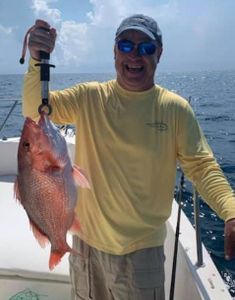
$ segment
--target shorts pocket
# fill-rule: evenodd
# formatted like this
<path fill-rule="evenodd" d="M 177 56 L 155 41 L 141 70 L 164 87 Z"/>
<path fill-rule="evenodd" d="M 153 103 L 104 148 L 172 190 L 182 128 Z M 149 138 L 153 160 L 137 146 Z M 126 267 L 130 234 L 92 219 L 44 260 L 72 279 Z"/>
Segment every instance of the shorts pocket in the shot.
<path fill-rule="evenodd" d="M 164 281 L 162 278 L 162 275 L 160 271 L 159 273 L 159 269 L 152 269 L 148 270 L 141 270 L 136 271 L 133 275 L 133 295 L 131 299 L 140 300 L 165 300 Z"/>
<path fill-rule="evenodd" d="M 149 248 L 137 251 L 132 254 L 132 278 L 134 287 L 143 289 L 144 288 L 148 289 L 151 288 L 156 288 L 164 285 L 165 276 L 164 271 L 164 264 L 165 258 L 164 254 L 163 247 L 155 247 L 153 248 Z"/>
<path fill-rule="evenodd" d="M 133 274 L 133 283 L 134 287 L 139 288 L 146 288 L 146 289 L 159 287 L 160 286 L 165 283 L 162 280 L 162 275 L 159 271 L 158 269 L 152 269 L 150 270 L 135 270 Z"/>
<path fill-rule="evenodd" d="M 84 259 L 79 256 L 72 255 L 71 254 L 69 258 L 70 266 L 70 275 L 73 291 L 74 292 L 76 296 L 81 297 L 78 299 L 87 299 L 89 289 L 88 270 L 88 259 Z"/>
<path fill-rule="evenodd" d="M 89 290 L 89 268 L 88 264 L 89 264 L 88 246 L 76 236 L 74 236 L 73 239 L 73 248 L 81 255 L 72 254 L 72 252 L 69 256 L 69 261 L 70 275 L 73 292 L 79 300 L 80 299 L 90 299 L 88 298 Z"/>

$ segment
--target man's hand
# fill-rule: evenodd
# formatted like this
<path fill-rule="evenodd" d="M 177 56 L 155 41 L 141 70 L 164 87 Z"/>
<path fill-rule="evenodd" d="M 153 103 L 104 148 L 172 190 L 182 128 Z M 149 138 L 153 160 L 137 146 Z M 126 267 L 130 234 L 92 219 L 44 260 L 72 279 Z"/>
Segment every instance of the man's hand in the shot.
<path fill-rule="evenodd" d="M 225 222 L 225 227 L 224 231 L 225 237 L 225 259 L 228 260 L 235 258 L 235 219 L 232 219 Z"/>
<path fill-rule="evenodd" d="M 30 33 L 28 45 L 31 57 L 35 59 L 40 60 L 39 50 L 40 51 L 44 51 L 48 53 L 52 52 L 55 46 L 56 35 L 56 31 L 55 29 L 50 27 L 50 25 L 46 22 L 42 20 L 36 20 L 34 28 L 32 29 Z"/>

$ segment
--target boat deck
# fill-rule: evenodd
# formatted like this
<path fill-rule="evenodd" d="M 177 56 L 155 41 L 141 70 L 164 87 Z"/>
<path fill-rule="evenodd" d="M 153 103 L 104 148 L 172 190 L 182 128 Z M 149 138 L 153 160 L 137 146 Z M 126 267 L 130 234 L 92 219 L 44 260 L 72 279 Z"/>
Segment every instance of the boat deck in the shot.
<path fill-rule="evenodd" d="M 50 252 L 50 246 L 43 249 L 39 246 L 30 229 L 28 218 L 22 206 L 14 199 L 14 175 L 0 176 L 0 215 L 1 225 L 0 234 L 1 238 L 0 257 L 0 300 L 7 300 L 19 293 L 28 289 L 38 295 L 48 295 L 48 299 L 53 300 L 60 300 L 69 299 L 71 289 L 69 276 L 68 255 L 64 256 L 61 262 L 53 271 L 49 271 L 48 263 Z M 40 299 L 38 298 L 29 298 L 32 299 Z"/>
<path fill-rule="evenodd" d="M 63 257 L 61 263 L 52 271 L 49 270 L 48 263 L 50 252 L 50 246 L 43 249 L 39 246 L 30 229 L 28 218 L 21 204 L 17 202 L 14 196 L 14 183 L 17 170 L 16 156 L 18 145 L 18 139 L 12 139 L 8 141 L 0 141 L 0 218 L 1 222 L 0 233 L 1 244 L 0 249 L 0 300 L 20 299 L 13 297 L 21 293 L 34 293 L 39 297 L 23 298 L 21 299 L 40 299 L 40 295 L 47 296 L 47 299 L 54 300 L 61 300 L 70 299 L 70 292 L 71 288 L 69 274 L 68 254 Z M 204 246 L 203 247 L 203 253 L 204 263 L 203 267 L 197 267 L 197 253 L 195 232 L 189 221 L 182 211 L 181 218 L 181 229 L 179 242 L 175 288 L 175 295 L 174 300 L 199 300 L 203 299 L 210 300 L 227 300 L 232 299 L 223 281 Z M 174 238 L 177 219 L 178 204 L 173 200 L 172 214 L 167 223 L 167 237 L 165 245 L 165 249 L 166 261 L 165 265 L 166 281 L 165 285 L 166 295 L 166 299 L 169 299 L 172 264 L 174 248 Z M 73 155 L 73 141 L 69 146 L 70 151 Z M 67 239 L 71 246 L 71 235 L 68 234 Z"/>

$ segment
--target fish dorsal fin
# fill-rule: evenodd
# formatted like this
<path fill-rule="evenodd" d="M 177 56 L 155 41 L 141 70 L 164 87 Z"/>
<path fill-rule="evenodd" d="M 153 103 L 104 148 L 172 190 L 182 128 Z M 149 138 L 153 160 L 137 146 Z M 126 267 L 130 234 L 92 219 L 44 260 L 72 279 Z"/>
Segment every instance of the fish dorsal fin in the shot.
<path fill-rule="evenodd" d="M 75 181 L 76 184 L 81 187 L 86 188 L 90 188 L 90 185 L 86 175 L 84 171 L 85 170 L 83 170 L 79 167 L 75 165 L 73 167 L 73 177 Z"/>

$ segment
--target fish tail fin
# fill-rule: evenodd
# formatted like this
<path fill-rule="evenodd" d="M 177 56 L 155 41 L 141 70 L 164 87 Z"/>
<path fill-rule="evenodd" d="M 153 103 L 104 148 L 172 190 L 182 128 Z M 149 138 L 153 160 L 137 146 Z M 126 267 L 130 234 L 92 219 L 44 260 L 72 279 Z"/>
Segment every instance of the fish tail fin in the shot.
<path fill-rule="evenodd" d="M 83 170 L 79 167 L 75 165 L 73 167 L 73 177 L 75 181 L 76 184 L 84 188 L 90 188 L 90 185 L 86 175 L 84 171 L 85 170 Z"/>
<path fill-rule="evenodd" d="M 53 270 L 55 266 L 59 264 L 62 258 L 65 254 L 67 252 L 69 252 L 73 254 L 74 255 L 82 255 L 78 251 L 72 248 L 67 245 L 67 247 L 65 249 L 61 250 L 51 250 L 51 252 L 49 262 L 49 269 L 52 270 Z"/>
<path fill-rule="evenodd" d="M 68 245 L 67 248 L 66 248 L 62 250 L 52 250 L 50 255 L 49 264 L 49 269 L 52 270 L 53 270 L 55 266 L 59 264 L 62 258 L 66 252 L 71 252 L 72 250 Z"/>
<path fill-rule="evenodd" d="M 52 270 L 53 270 L 56 265 L 59 264 L 59 261 L 60 263 L 61 259 L 65 253 L 65 252 L 54 251 L 53 253 L 52 251 L 50 256 L 49 263 L 49 269 Z"/>

